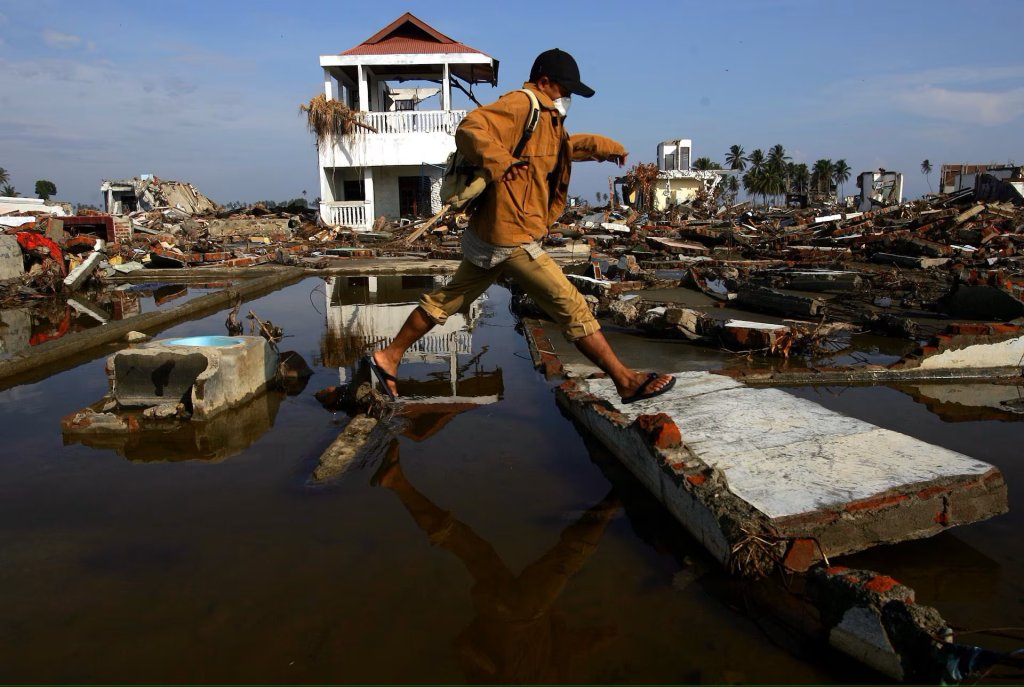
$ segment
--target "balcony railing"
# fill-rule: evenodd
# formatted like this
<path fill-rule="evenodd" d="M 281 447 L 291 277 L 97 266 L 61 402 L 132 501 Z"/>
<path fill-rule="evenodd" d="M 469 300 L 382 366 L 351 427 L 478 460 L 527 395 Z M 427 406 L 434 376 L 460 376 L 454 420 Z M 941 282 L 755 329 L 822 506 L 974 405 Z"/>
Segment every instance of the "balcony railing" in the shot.
<path fill-rule="evenodd" d="M 333 226 L 346 226 L 359 229 L 364 229 L 370 227 L 369 217 L 371 216 L 370 203 L 359 201 L 344 201 L 340 202 L 320 202 L 320 208 L 321 216 L 326 223 Z"/>
<path fill-rule="evenodd" d="M 364 122 L 381 134 L 436 133 L 445 133 L 453 135 L 460 122 L 467 115 L 467 110 L 454 110 L 448 111 L 439 110 L 433 111 L 373 112 L 362 113 Z M 361 135 L 374 135 L 370 131 L 357 127 L 356 132 Z"/>

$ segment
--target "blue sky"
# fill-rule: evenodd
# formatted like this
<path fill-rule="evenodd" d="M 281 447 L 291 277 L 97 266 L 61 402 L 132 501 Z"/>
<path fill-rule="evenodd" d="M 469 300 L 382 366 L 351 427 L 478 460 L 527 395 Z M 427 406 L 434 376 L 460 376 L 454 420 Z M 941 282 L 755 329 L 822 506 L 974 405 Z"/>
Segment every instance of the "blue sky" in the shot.
<path fill-rule="evenodd" d="M 599 132 L 622 141 L 631 152 L 630 163 L 654 161 L 657 142 L 673 138 L 692 138 L 695 154 L 722 162 L 730 144 L 741 144 L 748 151 L 781 143 L 796 162 L 845 158 L 856 173 L 882 167 L 905 172 L 907 197 L 918 197 L 929 189 L 919 167 L 925 157 L 933 163 L 932 186 L 941 163 L 1024 162 L 1024 62 L 1019 39 L 1024 13 L 1022 0 L 843 2 L 799 0 L 676 1 L 600 3 L 588 1 L 490 3 L 361 1 L 305 2 L 57 2 L 53 0 L 0 0 L 0 162 L 22 195 L 31 195 L 37 178 L 54 180 L 62 200 L 99 204 L 99 181 L 144 173 L 191 181 L 217 202 L 318 196 L 316 152 L 296 108 L 323 88 L 318 56 L 351 48 L 408 10 L 439 30 L 501 60 L 499 88 L 477 87 L 481 103 L 521 85 L 537 52 L 556 46 L 573 53 L 596 97 L 575 101 L 567 123 L 571 131 Z M 617 170 L 609 164 L 583 163 L 574 166 L 572 192 L 591 199 Z"/>

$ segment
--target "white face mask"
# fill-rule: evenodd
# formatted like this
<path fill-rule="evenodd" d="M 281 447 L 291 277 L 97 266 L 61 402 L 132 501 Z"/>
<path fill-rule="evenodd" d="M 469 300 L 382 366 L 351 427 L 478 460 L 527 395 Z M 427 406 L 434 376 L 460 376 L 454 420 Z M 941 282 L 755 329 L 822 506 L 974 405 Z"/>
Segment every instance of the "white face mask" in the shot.
<path fill-rule="evenodd" d="M 571 96 L 567 96 L 559 98 L 553 100 L 553 104 L 555 108 L 563 118 L 565 118 L 571 106 Z"/>

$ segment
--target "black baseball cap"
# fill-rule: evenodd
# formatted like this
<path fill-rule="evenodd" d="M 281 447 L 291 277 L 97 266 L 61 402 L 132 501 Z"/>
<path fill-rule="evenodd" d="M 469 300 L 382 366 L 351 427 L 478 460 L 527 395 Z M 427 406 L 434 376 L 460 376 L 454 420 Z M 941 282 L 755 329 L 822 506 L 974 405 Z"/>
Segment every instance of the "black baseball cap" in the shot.
<path fill-rule="evenodd" d="M 568 53 L 556 48 L 543 52 L 536 58 L 530 73 L 530 81 L 535 83 L 541 76 L 545 76 L 560 84 L 571 93 L 588 98 L 595 94 L 594 90 L 581 82 L 579 68 L 574 58 Z"/>

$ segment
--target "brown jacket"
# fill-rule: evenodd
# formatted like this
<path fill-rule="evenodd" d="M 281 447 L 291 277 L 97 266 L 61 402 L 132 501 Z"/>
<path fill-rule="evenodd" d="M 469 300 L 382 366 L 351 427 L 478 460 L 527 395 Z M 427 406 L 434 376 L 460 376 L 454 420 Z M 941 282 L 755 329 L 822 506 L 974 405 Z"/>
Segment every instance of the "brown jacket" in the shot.
<path fill-rule="evenodd" d="M 568 192 L 571 161 L 606 161 L 627 154 L 622 145 L 608 138 L 593 134 L 568 135 L 551 99 L 540 92 L 534 84 L 528 82 L 523 86 L 535 92 L 541 108 L 540 120 L 521 157 L 530 164 L 524 179 L 505 182 L 500 179 L 517 160 L 511 154 L 521 138 L 530 108 L 529 98 L 518 91 L 507 93 L 495 102 L 470 112 L 460 125 L 455 135 L 456 145 L 469 162 L 481 166 L 490 180 L 470 221 L 470 226 L 481 239 L 502 246 L 518 245 L 542 238 L 564 210 Z"/>

